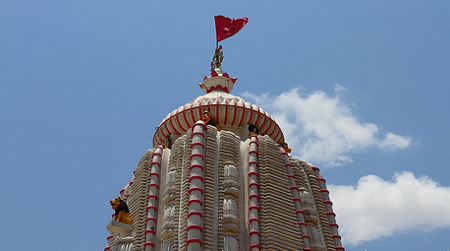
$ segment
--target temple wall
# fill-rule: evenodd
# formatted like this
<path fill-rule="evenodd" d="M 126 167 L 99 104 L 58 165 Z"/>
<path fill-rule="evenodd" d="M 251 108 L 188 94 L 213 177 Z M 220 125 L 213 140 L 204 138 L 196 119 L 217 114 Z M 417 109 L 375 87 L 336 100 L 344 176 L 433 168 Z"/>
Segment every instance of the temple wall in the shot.
<path fill-rule="evenodd" d="M 109 251 L 153 250 L 174 251 L 197 250 L 199 246 L 204 250 L 244 251 L 269 250 L 306 250 L 317 251 L 334 250 L 339 245 L 337 231 L 329 226 L 339 227 L 335 223 L 326 190 L 319 171 L 307 163 L 288 156 L 270 137 L 261 135 L 243 140 L 241 135 L 225 130 L 219 131 L 213 126 L 203 126 L 205 131 L 193 133 L 193 129 L 188 130 L 186 134 L 178 137 L 171 149 L 156 148 L 146 152 L 139 162 L 131 182 L 121 192 L 121 198 L 127 201 L 132 221 L 130 236 L 122 236 L 113 232 L 108 238 Z M 199 135 L 203 137 L 204 143 L 198 143 Z M 198 163 L 203 162 L 201 169 L 194 169 L 200 167 Z M 197 152 L 202 149 L 202 155 Z"/>
<path fill-rule="evenodd" d="M 259 166 L 260 188 L 260 217 L 261 225 L 260 229 L 261 235 L 261 250 L 298 250 L 303 248 L 303 243 L 301 237 L 300 227 L 298 223 L 290 187 L 287 178 L 287 174 L 283 159 L 279 148 L 273 140 L 266 136 L 259 136 Z"/>

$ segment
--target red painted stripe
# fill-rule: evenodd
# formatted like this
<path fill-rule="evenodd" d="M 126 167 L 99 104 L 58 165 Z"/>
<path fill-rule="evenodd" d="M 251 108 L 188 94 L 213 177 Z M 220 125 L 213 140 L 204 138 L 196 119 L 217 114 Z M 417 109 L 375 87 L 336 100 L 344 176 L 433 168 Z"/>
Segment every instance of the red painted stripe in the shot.
<path fill-rule="evenodd" d="M 199 175 L 191 175 L 189 178 L 189 182 L 193 181 L 191 180 L 194 179 L 199 179 L 203 182 L 204 181 L 204 177 Z"/>
<path fill-rule="evenodd" d="M 273 124 L 273 128 L 269 134 L 266 134 L 270 136 L 274 133 L 274 132 L 276 128 L 275 124 L 274 126 Z"/>
<path fill-rule="evenodd" d="M 201 226 L 197 225 L 189 225 L 186 230 L 189 231 L 191 229 L 197 229 L 201 231 L 202 233 L 203 229 Z"/>
<path fill-rule="evenodd" d="M 148 188 L 152 187 L 153 186 L 157 188 L 158 190 L 159 188 L 158 184 L 154 183 L 150 183 L 148 186 Z"/>
<path fill-rule="evenodd" d="M 250 249 L 256 248 L 261 249 L 260 245 L 258 244 L 251 244 L 250 247 Z"/>
<path fill-rule="evenodd" d="M 203 206 L 203 202 L 201 200 L 197 199 L 191 199 L 188 201 L 188 205 L 189 207 L 191 203 L 198 203 L 202 206 Z"/>
<path fill-rule="evenodd" d="M 148 246 L 150 246 L 154 247 L 155 246 L 153 242 L 148 242 L 144 243 L 144 248 Z"/>
<path fill-rule="evenodd" d="M 321 170 L 317 167 L 313 166 L 309 167 L 314 170 L 320 171 Z"/>
<path fill-rule="evenodd" d="M 307 226 L 307 223 L 305 222 L 300 222 L 297 224 Z"/>
<path fill-rule="evenodd" d="M 201 106 L 202 100 L 200 100 L 199 103 L 198 107 L 199 115 L 199 119 L 203 118 L 202 117 L 202 109 L 201 111 L 202 105 Z"/>
<path fill-rule="evenodd" d="M 304 211 L 302 210 L 296 210 L 295 213 L 297 214 L 302 213 L 300 214 L 304 214 Z"/>
<path fill-rule="evenodd" d="M 203 195 L 204 191 L 202 188 L 198 187 L 193 187 L 189 189 L 188 192 L 190 195 L 192 191 L 200 191 Z"/>
<path fill-rule="evenodd" d="M 193 125 L 196 126 L 202 126 L 204 130 L 207 130 L 207 125 L 202 121 L 198 121 Z"/>
<path fill-rule="evenodd" d="M 152 156 L 152 158 L 156 155 L 160 156 L 161 157 L 162 157 L 162 153 L 158 152 L 155 151 Z"/>
<path fill-rule="evenodd" d="M 248 175 L 250 177 L 252 175 L 260 176 L 259 175 L 257 172 L 253 171 L 251 172 L 249 172 Z"/>
<path fill-rule="evenodd" d="M 329 225 L 333 227 L 334 225 L 334 227 L 339 228 L 339 225 L 336 223 L 330 223 Z"/>
<path fill-rule="evenodd" d="M 341 239 L 341 236 L 338 234 L 332 234 L 332 238 L 337 238 Z"/>
<path fill-rule="evenodd" d="M 256 230 L 253 230 L 249 232 L 249 236 L 250 236 L 254 234 L 256 234 L 260 236 L 260 232 Z"/>
<path fill-rule="evenodd" d="M 147 196 L 147 200 L 151 199 L 149 198 L 155 198 L 153 199 L 158 200 L 158 196 L 154 194 L 151 194 Z"/>
<path fill-rule="evenodd" d="M 195 157 L 201 157 L 203 161 L 204 159 L 204 158 L 203 154 L 194 153 L 196 154 L 191 154 L 190 159 L 192 162 L 192 158 Z"/>
<path fill-rule="evenodd" d="M 284 164 L 287 166 L 288 166 L 292 167 L 293 165 L 288 162 Z"/>
<path fill-rule="evenodd" d="M 146 229 L 144 233 L 145 235 L 149 233 L 156 234 L 155 230 L 151 229 L 147 229 L 147 231 Z"/>
<path fill-rule="evenodd" d="M 111 248 L 112 247 L 108 246 L 106 247 L 105 247 L 104 251 L 107 251 L 111 249 Z"/>
<path fill-rule="evenodd" d="M 301 199 L 297 197 L 292 198 L 294 199 L 292 200 L 297 201 L 301 202 Z"/>
<path fill-rule="evenodd" d="M 336 214 L 333 212 L 326 212 L 327 215 L 331 215 L 335 217 L 336 217 Z"/>
<path fill-rule="evenodd" d="M 107 240 L 108 240 L 114 237 L 113 235 L 109 235 L 107 238 Z"/>
<path fill-rule="evenodd" d="M 224 105 L 225 113 L 224 120 L 223 124 L 225 125 L 227 124 L 228 112 L 228 99 L 225 99 L 225 107 Z"/>
<path fill-rule="evenodd" d="M 189 171 L 192 171 L 193 168 L 201 168 L 203 172 L 204 168 L 202 165 L 198 164 L 193 164 L 195 165 L 191 165 L 189 168 Z"/>
<path fill-rule="evenodd" d="M 277 140 L 279 135 L 280 135 L 281 130 L 278 130 L 276 136 L 272 139 L 276 142 L 278 142 L 278 140 Z"/>
<path fill-rule="evenodd" d="M 312 249 L 310 248 L 304 248 L 303 251 L 312 251 Z"/>
<path fill-rule="evenodd" d="M 154 172 L 153 172 L 149 174 L 149 177 L 154 176 L 154 175 L 158 177 L 159 179 L 159 174 Z"/>
<path fill-rule="evenodd" d="M 179 120 L 179 115 L 178 117 L 179 113 L 178 115 L 177 113 L 176 118 L 177 123 L 183 132 L 186 132 L 187 130 L 188 129 L 184 129 L 184 128 Z M 189 130 L 189 127 L 188 128 Z"/>
<path fill-rule="evenodd" d="M 258 201 L 260 198 L 260 196 L 256 194 L 251 194 L 250 196 L 249 194 L 249 199 L 253 198 L 253 197 L 257 199 Z"/>
<path fill-rule="evenodd" d="M 151 165 L 154 165 L 155 164 L 159 166 L 161 165 L 159 162 L 155 161 L 156 162 L 152 162 Z"/>
<path fill-rule="evenodd" d="M 247 120 L 247 124 L 254 124 L 252 123 L 251 122 L 253 115 L 253 111 L 252 107 L 249 109 L 248 109 L 250 113 L 249 119 Z"/>
<path fill-rule="evenodd" d="M 190 147 L 191 147 L 191 150 L 194 146 L 198 145 L 202 146 L 203 150 L 205 148 L 204 144 L 200 142 L 196 142 L 192 143 Z"/>
<path fill-rule="evenodd" d="M 261 127 L 262 126 L 258 125 L 259 119 L 260 121 L 260 115 L 261 115 L 258 110 L 258 116 L 256 122 L 254 124 L 256 127 L 261 128 Z M 259 107 L 258 108 L 259 110 Z"/>
<path fill-rule="evenodd" d="M 287 177 L 292 178 L 296 179 L 295 178 L 295 175 L 294 174 L 291 174 L 287 175 Z"/>
<path fill-rule="evenodd" d="M 155 209 L 153 210 L 157 211 L 157 208 L 154 206 L 148 206 L 146 209 L 147 212 L 149 209 Z"/>
<path fill-rule="evenodd" d="M 193 211 L 189 212 L 187 216 L 188 216 L 188 218 L 193 215 L 198 215 L 202 218 L 203 218 L 203 214 L 201 212 L 197 211 Z"/>
<path fill-rule="evenodd" d="M 265 128 L 263 132 L 262 127 L 261 130 L 261 134 L 264 135 L 266 134 L 269 129 L 270 129 L 273 124 L 269 122 L 267 128 Z"/>
<path fill-rule="evenodd" d="M 270 128 L 271 124 L 270 120 L 268 123 L 267 120 L 263 120 L 262 119 L 263 123 L 259 131 L 260 131 L 260 132 L 263 136 L 265 132 Z"/>
<path fill-rule="evenodd" d="M 194 108 L 192 103 L 193 101 L 191 103 L 191 107 L 186 111 L 190 111 L 189 112 L 191 115 L 192 123 L 195 123 L 196 121 L 194 117 Z"/>
<path fill-rule="evenodd" d="M 234 111 L 233 118 L 231 124 L 231 125 L 235 125 L 235 121 L 237 113 L 237 106 L 238 108 L 236 101 L 233 106 L 234 106 Z"/>
<path fill-rule="evenodd" d="M 238 127 L 239 127 L 241 126 L 245 116 L 246 111 L 245 104 L 246 103 L 242 103 L 243 112 L 242 113 L 240 121 Z"/>
<path fill-rule="evenodd" d="M 169 136 L 171 134 L 170 131 L 167 126 L 167 120 L 164 124 L 164 128 L 165 127 L 168 134 Z"/>
<path fill-rule="evenodd" d="M 219 104 L 218 106 L 219 102 L 219 100 L 217 97 L 216 104 L 217 104 L 216 107 L 216 118 L 215 116 L 216 125 L 218 125 L 220 123 L 219 118 L 220 120 L 219 113 Z"/>
<path fill-rule="evenodd" d="M 258 151 L 256 150 L 252 150 L 247 153 L 249 154 L 256 153 L 254 154 L 258 155 Z"/>
<path fill-rule="evenodd" d="M 188 245 L 193 242 L 200 243 L 198 244 L 203 245 L 202 240 L 201 240 L 197 238 L 191 238 L 187 240 L 187 245 Z"/>
<path fill-rule="evenodd" d="M 249 182 L 249 186 L 248 184 L 249 188 L 254 185 L 258 187 L 258 189 L 260 185 L 259 184 L 255 182 L 251 182 L 250 184 Z"/>
<path fill-rule="evenodd" d="M 205 135 L 203 132 L 202 132 L 194 132 L 191 134 L 191 138 L 195 135 L 201 135 L 204 139 Z"/>
<path fill-rule="evenodd" d="M 295 190 L 299 191 L 299 188 L 296 186 L 291 186 L 290 190 L 297 189 Z"/>
<path fill-rule="evenodd" d="M 310 239 L 310 236 L 306 234 L 304 234 L 303 233 L 302 238 L 305 238 Z"/>
<path fill-rule="evenodd" d="M 317 181 L 324 181 L 322 182 L 326 183 L 326 180 L 323 178 L 317 178 Z"/>
<path fill-rule="evenodd" d="M 194 111 L 192 108 L 189 112 L 191 115 L 192 123 L 195 123 L 196 121 L 194 115 Z"/>
<path fill-rule="evenodd" d="M 150 220 L 155 222 L 156 224 L 157 220 L 157 219 L 153 217 L 148 217 L 147 219 L 146 217 L 146 222 L 150 221 Z"/>
<path fill-rule="evenodd" d="M 252 221 L 258 221 L 256 222 L 260 223 L 260 220 L 257 218 L 253 218 L 255 217 L 249 219 L 249 223 L 250 225 Z"/>
<path fill-rule="evenodd" d="M 344 249 L 342 246 L 338 246 L 334 248 L 337 250 L 340 250 L 345 251 L 345 247 Z"/>
<path fill-rule="evenodd" d="M 248 165 L 250 166 L 252 164 L 258 165 L 258 162 L 256 161 L 249 161 Z"/>
<path fill-rule="evenodd" d="M 181 135 L 180 131 L 179 133 L 178 131 L 174 126 L 171 118 L 170 121 L 169 120 L 171 127 L 172 125 L 172 129 L 178 134 Z"/>
<path fill-rule="evenodd" d="M 329 200 L 325 200 L 323 201 L 326 205 L 327 204 L 333 205 L 333 203 Z"/>
<path fill-rule="evenodd" d="M 260 211 L 260 208 L 257 206 L 250 206 L 249 209 L 249 211 L 253 209 L 255 209 L 259 211 Z"/>
<path fill-rule="evenodd" d="M 189 127 L 190 129 L 190 126 L 186 116 L 187 110 L 185 110 L 185 106 L 186 106 L 185 104 L 183 112 L 183 116 L 185 123 L 188 129 Z M 185 131 L 187 131 L 186 129 Z"/>
<path fill-rule="evenodd" d="M 124 192 L 125 190 L 126 189 L 122 189 L 119 193 L 120 194 Z"/>

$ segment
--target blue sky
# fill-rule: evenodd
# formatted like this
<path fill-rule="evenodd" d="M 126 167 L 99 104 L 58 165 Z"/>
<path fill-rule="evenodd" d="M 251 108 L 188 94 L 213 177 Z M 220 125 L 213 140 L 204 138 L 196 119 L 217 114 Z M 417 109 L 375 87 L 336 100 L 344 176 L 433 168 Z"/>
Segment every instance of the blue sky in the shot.
<path fill-rule="evenodd" d="M 150 148 L 155 128 L 168 113 L 204 93 L 197 85 L 208 72 L 215 45 L 214 15 L 249 18 L 249 24 L 235 36 L 222 42 L 225 56 L 222 69 L 238 80 L 232 93 L 259 105 L 273 115 L 281 126 L 295 155 L 320 167 L 330 189 L 345 249 L 349 251 L 404 250 L 450 250 L 450 175 L 448 162 L 450 73 L 450 1 L 255 1 L 240 2 L 200 1 L 187 4 L 183 1 L 161 3 L 154 1 L 0 1 L 0 166 L 2 172 L 0 183 L 4 204 L 1 208 L 0 250 L 102 250 L 106 245 L 106 226 L 113 212 L 108 204 L 130 180 L 139 158 Z"/>

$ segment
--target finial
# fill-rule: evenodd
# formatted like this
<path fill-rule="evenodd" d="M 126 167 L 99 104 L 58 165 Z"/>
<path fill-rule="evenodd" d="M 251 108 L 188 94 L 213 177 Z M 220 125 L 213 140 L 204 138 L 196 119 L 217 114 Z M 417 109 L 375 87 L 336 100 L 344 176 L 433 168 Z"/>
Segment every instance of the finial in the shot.
<path fill-rule="evenodd" d="M 221 64 L 223 60 L 223 52 L 221 51 L 222 49 L 222 45 L 218 46 L 220 47 L 216 47 L 215 53 L 213 57 L 213 61 L 211 63 L 211 72 L 214 72 L 214 69 L 219 68 L 220 68 Z"/>

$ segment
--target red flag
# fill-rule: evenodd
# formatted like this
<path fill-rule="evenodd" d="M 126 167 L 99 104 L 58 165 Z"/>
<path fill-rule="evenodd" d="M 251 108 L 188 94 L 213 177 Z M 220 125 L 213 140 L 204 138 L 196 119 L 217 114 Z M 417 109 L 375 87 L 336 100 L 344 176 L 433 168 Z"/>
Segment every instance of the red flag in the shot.
<path fill-rule="evenodd" d="M 232 19 L 229 18 L 224 16 L 215 16 L 215 20 L 216 32 L 217 42 L 218 42 L 232 36 L 245 26 L 248 21 L 248 18 Z"/>

